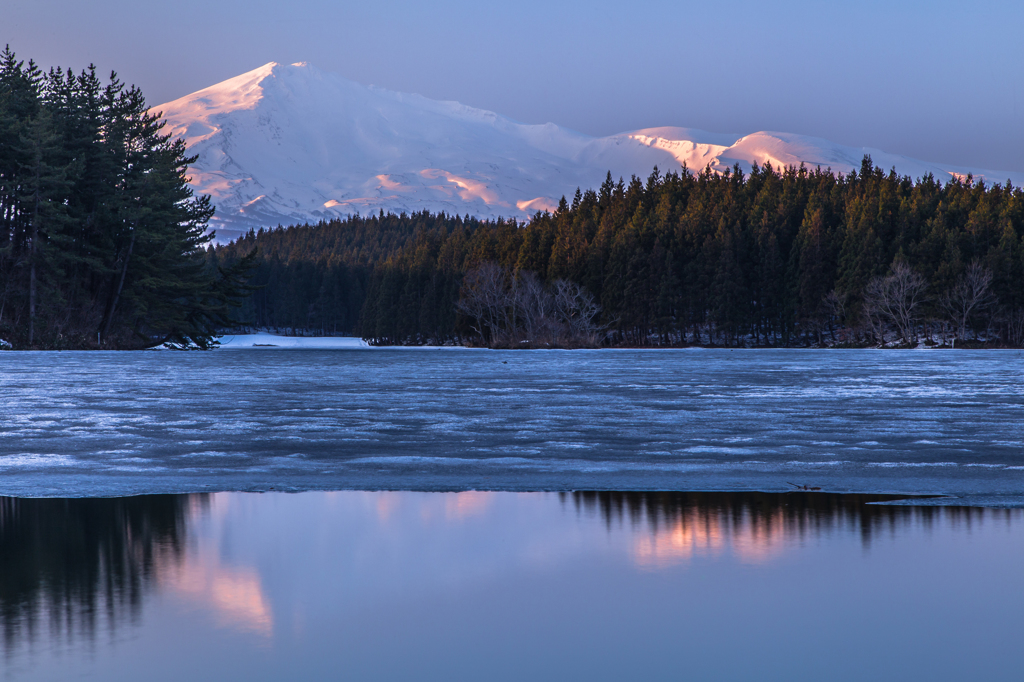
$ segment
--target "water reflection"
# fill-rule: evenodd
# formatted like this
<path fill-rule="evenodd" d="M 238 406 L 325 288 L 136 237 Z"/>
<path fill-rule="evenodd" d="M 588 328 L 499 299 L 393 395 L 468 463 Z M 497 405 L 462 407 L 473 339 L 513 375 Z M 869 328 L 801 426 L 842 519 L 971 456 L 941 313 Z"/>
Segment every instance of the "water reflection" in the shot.
<path fill-rule="evenodd" d="M 594 631 L 580 634 L 580 611 L 628 613 L 619 623 L 629 632 L 649 622 L 654 637 L 680 630 L 679 613 L 689 613 L 687 623 L 715 623 L 727 612 L 730 622 L 758 622 L 803 599 L 819 585 L 818 599 L 835 601 L 836 612 L 883 620 L 892 600 L 924 586 L 892 583 L 893 576 L 932 576 L 923 605 L 940 592 L 955 606 L 958 593 L 968 616 L 993 593 L 992 610 L 1021 606 L 1005 596 L 1019 566 L 1022 510 L 878 505 L 899 498 L 871 495 L 640 492 L 496 493 L 337 492 L 264 495 L 237 493 L 104 499 L 49 500 L 0 498 L 0 621 L 6 646 L 6 666 L 58 680 L 87 665 L 101 679 L 173 678 L 171 665 L 163 677 L 151 677 L 146 661 L 167 651 L 209 649 L 207 656 L 242 666 L 224 679 L 282 679 L 289 666 L 369 660 L 370 671 L 404 642 L 428 658 L 448 644 L 478 637 L 479 648 L 545 646 L 563 636 L 588 643 L 619 626 L 592 614 Z M 794 629 L 779 646 L 804 641 L 816 631 L 795 616 Z M 119 649 L 102 635 L 132 630 L 131 645 Z M 937 568 L 952 561 L 969 562 L 948 582 Z M 470 646 L 459 646 L 436 669 L 460 664 Z M 56 658 L 45 653 L 69 643 L 75 654 Z M 391 679 L 428 678 L 398 667 Z M 483 669 L 451 679 L 484 679 L 491 671 Z M 570 641 L 565 656 L 575 664 L 581 654 Z M 310 669 L 306 679 L 325 678 L 327 671 Z M 930 545 L 929 528 L 945 540 Z M 125 668 L 125 659 L 139 660 L 141 668 Z M 986 552 L 996 560 L 974 562 Z M 728 642 L 731 630 L 716 634 Z M 508 622 L 507 632 L 492 624 Z"/>
<path fill-rule="evenodd" d="M 824 533 L 858 532 L 865 549 L 879 533 L 895 534 L 901 529 L 919 523 L 927 528 L 942 520 L 969 526 L 988 516 L 1010 518 L 1021 510 L 940 506 L 908 506 L 877 504 L 907 499 L 903 496 L 794 492 L 786 494 L 751 492 L 652 492 L 580 491 L 559 494 L 564 503 L 570 498 L 578 511 L 600 516 L 609 529 L 628 523 L 635 532 L 632 548 L 634 562 L 645 567 L 656 567 L 687 560 L 695 555 L 716 556 L 727 550 L 742 560 L 755 563 L 766 561 L 782 553 L 787 546 Z"/>
<path fill-rule="evenodd" d="M 39 636 L 63 639 L 94 635 L 101 621 L 112 625 L 138 617 L 144 595 L 156 585 L 161 575 L 179 565 L 184 557 L 187 522 L 194 507 L 206 504 L 206 496 L 161 495 L 111 499 L 32 499 L 0 498 L 0 626 L 8 651 L 23 639 L 32 640 Z M 46 623 L 47 632 L 41 632 L 42 623 Z"/>
<path fill-rule="evenodd" d="M 198 606 L 214 612 L 218 625 L 238 630 L 249 631 L 267 637 L 273 633 L 272 610 L 258 571 L 253 567 L 236 567 L 225 565 L 218 550 L 207 543 L 200 543 L 194 551 L 190 552 L 186 561 L 176 562 L 162 573 L 159 583 L 194 602 Z"/>

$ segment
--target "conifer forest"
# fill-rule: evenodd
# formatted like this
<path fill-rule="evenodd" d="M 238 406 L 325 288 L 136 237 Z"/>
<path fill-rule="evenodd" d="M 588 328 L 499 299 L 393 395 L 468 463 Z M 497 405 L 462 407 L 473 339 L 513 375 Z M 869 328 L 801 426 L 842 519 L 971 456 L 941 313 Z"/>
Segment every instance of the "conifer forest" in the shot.
<path fill-rule="evenodd" d="M 208 252 L 214 266 L 231 266 L 258 249 L 252 280 L 254 291 L 240 314 L 251 326 L 290 333 L 357 334 L 377 344 L 467 343 L 497 347 L 554 346 L 862 346 L 889 345 L 1022 346 L 1024 338 L 1024 192 L 1008 184 L 987 186 L 970 178 L 912 180 L 873 166 L 867 156 L 859 171 L 840 176 L 825 169 L 754 167 L 749 174 L 654 170 L 648 179 L 612 180 L 564 200 L 553 214 L 539 213 L 526 222 L 428 214 L 377 215 L 253 232 Z"/>

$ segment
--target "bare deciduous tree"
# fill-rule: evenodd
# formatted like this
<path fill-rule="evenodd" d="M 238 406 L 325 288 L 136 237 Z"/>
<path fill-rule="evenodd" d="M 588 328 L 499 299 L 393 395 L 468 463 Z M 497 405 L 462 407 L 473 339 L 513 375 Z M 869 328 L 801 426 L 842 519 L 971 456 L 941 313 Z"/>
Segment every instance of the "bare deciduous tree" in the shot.
<path fill-rule="evenodd" d="M 518 319 L 510 326 L 528 345 L 539 345 L 552 342 L 554 334 L 553 300 L 536 274 L 528 271 L 522 271 L 516 279 L 512 290 L 513 307 L 516 311 Z M 519 325 L 522 329 L 521 333 L 516 329 Z"/>
<path fill-rule="evenodd" d="M 493 344 L 500 333 L 508 307 L 508 299 L 505 270 L 494 262 L 484 262 L 466 274 L 464 278 L 457 310 L 472 320 L 471 327 L 479 336 L 484 345 Z"/>
<path fill-rule="evenodd" d="M 546 288 L 534 272 L 523 271 L 513 277 L 506 269 L 491 262 L 486 262 L 466 274 L 457 307 L 458 311 L 471 319 L 471 325 L 483 344 L 493 347 L 530 347 L 564 345 L 573 347 L 597 345 L 599 328 L 593 320 L 601 310 L 592 295 L 579 285 L 562 280 L 554 282 L 551 289 Z"/>
<path fill-rule="evenodd" d="M 957 338 L 964 339 L 971 322 L 972 317 L 994 303 L 995 299 L 991 292 L 992 273 L 989 269 L 982 267 L 978 261 L 973 261 L 956 283 L 940 300 L 940 304 L 954 328 Z"/>
<path fill-rule="evenodd" d="M 568 342 L 572 345 L 580 345 L 591 346 L 596 345 L 599 329 L 594 320 L 601 308 L 595 301 L 592 294 L 580 285 L 561 279 L 554 282 L 554 306 L 559 320 L 564 326 Z"/>
<path fill-rule="evenodd" d="M 924 301 L 927 284 L 924 277 L 902 262 L 894 262 L 890 268 L 889 274 L 884 277 L 876 277 L 869 282 L 864 293 L 865 314 L 877 336 L 884 342 L 884 333 L 883 322 L 888 321 L 895 326 L 900 337 L 906 343 L 911 343 L 916 340 L 917 312 Z"/>

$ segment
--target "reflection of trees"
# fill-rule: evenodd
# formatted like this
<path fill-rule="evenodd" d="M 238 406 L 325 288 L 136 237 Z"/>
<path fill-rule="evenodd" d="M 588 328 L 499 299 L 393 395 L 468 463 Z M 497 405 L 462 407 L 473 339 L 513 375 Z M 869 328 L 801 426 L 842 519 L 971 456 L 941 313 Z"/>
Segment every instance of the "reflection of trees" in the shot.
<path fill-rule="evenodd" d="M 9 652 L 22 639 L 32 640 L 44 621 L 49 628 L 47 635 L 92 637 L 100 621 L 112 624 L 137 615 L 145 592 L 150 588 L 162 566 L 182 559 L 188 509 L 192 503 L 206 504 L 206 496 L 162 495 L 109 499 L 32 499 L 0 498 L 0 626 Z"/>
<path fill-rule="evenodd" d="M 574 492 L 562 495 L 564 501 L 570 497 L 578 510 L 601 515 L 608 526 L 628 522 L 635 526 L 646 523 L 653 536 L 674 528 L 699 537 L 707 544 L 714 543 L 712 535 L 732 538 L 745 537 L 768 543 L 785 538 L 801 539 L 839 530 L 852 530 L 860 533 L 866 547 L 879 532 L 891 532 L 916 522 L 928 526 L 943 519 L 969 525 L 987 516 L 1012 515 L 1015 510 L 1006 510 L 948 506 L 897 506 L 868 503 L 906 499 L 907 496 L 821 493 L 813 492 L 769 493 L 755 492 Z"/>

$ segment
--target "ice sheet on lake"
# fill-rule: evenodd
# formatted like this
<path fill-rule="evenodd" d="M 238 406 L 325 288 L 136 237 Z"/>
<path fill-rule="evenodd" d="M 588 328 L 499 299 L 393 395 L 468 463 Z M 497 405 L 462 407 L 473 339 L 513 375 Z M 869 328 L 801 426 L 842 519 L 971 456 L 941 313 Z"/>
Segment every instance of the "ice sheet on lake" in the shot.
<path fill-rule="evenodd" d="M 282 349 L 278 352 L 141 353 L 16 353 L 0 355 L 0 494 L 36 496 L 112 495 L 213 490 L 404 489 L 417 490 L 572 490 L 576 489 L 783 490 L 794 484 L 848 492 L 935 493 L 991 504 L 1024 505 L 1024 360 L 1019 352 L 757 350 L 466 352 L 462 350 L 343 352 Z"/>

